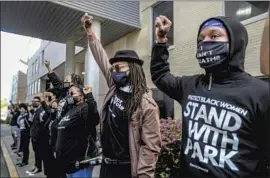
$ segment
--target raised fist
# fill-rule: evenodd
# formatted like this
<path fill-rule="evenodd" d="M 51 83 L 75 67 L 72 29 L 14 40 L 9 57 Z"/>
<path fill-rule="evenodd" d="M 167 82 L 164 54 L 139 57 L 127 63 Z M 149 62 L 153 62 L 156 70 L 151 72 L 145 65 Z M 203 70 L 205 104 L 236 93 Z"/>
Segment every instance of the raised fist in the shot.
<path fill-rule="evenodd" d="M 50 67 L 50 61 L 49 60 L 45 60 L 45 65 L 47 68 Z"/>
<path fill-rule="evenodd" d="M 169 19 L 165 16 L 160 15 L 160 16 L 156 18 L 155 22 L 156 30 L 156 38 L 157 42 L 163 43 L 167 42 L 168 38 L 167 40 L 167 34 L 169 31 L 171 27 L 172 23 Z"/>
<path fill-rule="evenodd" d="M 88 32 L 91 30 L 92 22 L 93 17 L 89 15 L 88 15 L 86 12 L 82 18 L 81 17 L 81 22 L 83 25 L 83 26 L 86 30 Z"/>
<path fill-rule="evenodd" d="M 84 87 L 83 90 L 84 94 L 87 94 L 92 92 L 92 87 L 88 85 Z"/>

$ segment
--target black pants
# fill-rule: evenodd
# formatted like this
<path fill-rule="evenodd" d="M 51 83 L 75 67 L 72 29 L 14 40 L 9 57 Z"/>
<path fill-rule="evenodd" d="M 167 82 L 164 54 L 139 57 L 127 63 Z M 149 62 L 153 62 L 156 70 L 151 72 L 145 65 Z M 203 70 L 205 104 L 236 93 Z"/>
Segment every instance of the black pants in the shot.
<path fill-rule="evenodd" d="M 34 139 L 32 139 L 32 143 L 33 149 L 35 153 L 35 164 L 36 168 L 39 168 L 37 169 L 42 170 L 42 159 L 43 155 L 42 148 L 43 145 L 36 140 Z"/>
<path fill-rule="evenodd" d="M 122 165 L 110 165 L 103 163 L 102 162 L 100 173 L 100 178 L 132 178 L 131 171 L 131 166 L 130 164 Z"/>
<path fill-rule="evenodd" d="M 43 156 L 44 170 L 44 174 L 49 178 L 53 177 L 53 178 L 57 177 L 61 177 L 61 172 L 58 165 L 57 164 L 55 157 L 53 156 L 53 152 L 51 147 L 48 145 L 44 145 L 43 150 Z"/>
<path fill-rule="evenodd" d="M 22 163 L 28 164 L 29 155 L 29 151 L 30 135 L 30 130 L 26 129 L 25 130 L 21 130 L 21 142 L 20 146 L 21 146 L 23 152 L 23 156 Z"/>

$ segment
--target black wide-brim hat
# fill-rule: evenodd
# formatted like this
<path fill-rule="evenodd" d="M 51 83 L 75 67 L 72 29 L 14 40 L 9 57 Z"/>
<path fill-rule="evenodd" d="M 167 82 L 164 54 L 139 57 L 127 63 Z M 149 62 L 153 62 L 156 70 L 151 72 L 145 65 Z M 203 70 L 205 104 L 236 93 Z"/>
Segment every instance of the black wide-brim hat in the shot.
<path fill-rule="evenodd" d="M 116 62 L 123 61 L 130 62 L 139 63 L 137 64 L 143 65 L 144 61 L 140 59 L 139 58 L 138 54 L 135 51 L 131 50 L 120 50 L 115 53 L 114 57 L 109 60 L 110 64 L 112 64 Z"/>

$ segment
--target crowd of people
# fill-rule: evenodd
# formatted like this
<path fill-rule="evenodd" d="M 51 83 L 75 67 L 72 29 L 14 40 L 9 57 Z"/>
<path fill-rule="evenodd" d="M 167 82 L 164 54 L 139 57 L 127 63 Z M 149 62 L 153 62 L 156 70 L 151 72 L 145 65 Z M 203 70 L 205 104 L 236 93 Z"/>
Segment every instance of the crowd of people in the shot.
<path fill-rule="evenodd" d="M 105 97 L 100 115 L 97 108 L 97 104 L 92 94 L 92 87 L 83 84 L 82 78 L 76 74 L 67 75 L 62 82 L 50 66 L 50 61 L 45 61 L 45 65 L 48 70 L 48 77 L 54 87 L 33 98 L 31 106 L 25 104 L 13 105 L 11 125 L 14 141 L 12 147 L 19 156 L 23 156 L 22 162 L 17 164 L 21 167 L 28 164 L 30 138 L 35 154 L 35 169 L 26 172 L 32 176 L 42 171 L 42 164 L 44 164 L 44 174 L 48 177 L 92 177 L 93 165 L 101 164 L 100 178 L 154 178 L 156 165 L 162 144 L 160 129 L 159 108 L 147 86 L 143 65 L 144 61 L 140 59 L 136 52 L 132 50 L 121 50 L 116 52 L 114 57 L 109 59 L 102 45 L 92 30 L 92 17 L 85 14 L 81 20 L 87 34 L 89 46 L 100 69 L 106 80 L 109 90 Z M 151 74 L 154 84 L 162 91 L 180 103 L 183 109 L 182 118 L 182 138 L 179 173 L 181 177 L 269 177 L 270 110 L 269 97 L 269 84 L 253 77 L 244 71 L 244 65 L 245 53 L 248 42 L 248 35 L 245 27 L 238 21 L 226 17 L 215 17 L 208 19 L 201 24 L 198 32 L 196 57 L 201 68 L 205 69 L 205 74 L 190 76 L 177 77 L 170 73 L 169 53 L 167 43 L 167 34 L 172 24 L 166 16 L 159 16 L 156 20 L 156 43 L 152 48 Z M 99 148 L 98 140 L 101 140 L 102 153 Z M 100 125 L 99 133 L 95 129 Z"/>

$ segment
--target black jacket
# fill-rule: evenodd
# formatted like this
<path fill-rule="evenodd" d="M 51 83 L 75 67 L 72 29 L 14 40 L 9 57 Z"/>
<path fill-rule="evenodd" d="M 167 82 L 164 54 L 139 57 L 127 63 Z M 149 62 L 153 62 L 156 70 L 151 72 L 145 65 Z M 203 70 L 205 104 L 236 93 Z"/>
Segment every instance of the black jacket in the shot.
<path fill-rule="evenodd" d="M 20 114 L 20 111 L 18 110 L 13 111 L 12 114 L 11 112 L 12 116 L 10 123 L 11 126 L 18 126 L 17 121 L 18 118 Z"/>
<path fill-rule="evenodd" d="M 247 33 L 244 27 L 240 23 L 228 18 L 216 17 L 223 22 L 226 27 L 230 37 L 230 54 L 229 58 L 220 68 L 220 72 L 212 72 L 213 77 L 211 89 L 208 90 L 210 83 L 210 72 L 207 70 L 205 75 L 200 75 L 176 77 L 171 74 L 168 61 L 169 57 L 169 53 L 166 44 L 155 44 L 152 51 L 151 70 L 152 80 L 159 89 L 180 103 L 183 109 L 182 116 L 182 138 L 180 166 L 181 176 L 186 177 L 262 177 L 267 175 L 266 170 L 265 158 L 269 160 L 270 118 L 269 87 L 267 83 L 255 78 L 244 72 L 244 66 L 245 52 L 248 41 Z"/>
<path fill-rule="evenodd" d="M 63 83 L 60 79 L 56 74 L 55 72 L 50 72 L 52 73 L 48 73 L 47 75 L 50 81 L 51 81 L 54 88 L 57 89 L 58 93 L 60 94 L 59 98 L 60 100 L 65 97 L 67 96 L 67 89 L 66 91 L 63 87 Z"/>
<path fill-rule="evenodd" d="M 41 131 L 42 127 L 41 127 L 43 123 L 46 116 L 45 113 L 45 112 L 41 105 L 35 112 L 34 115 L 32 124 L 30 130 L 30 136 L 31 136 L 33 140 L 38 141 L 41 135 Z"/>
<path fill-rule="evenodd" d="M 56 153 L 57 159 L 61 165 L 63 170 L 67 173 L 71 173 L 76 171 L 75 164 L 76 161 L 85 159 L 84 158 L 88 141 L 87 140 L 89 133 L 91 134 L 92 138 L 96 137 L 96 127 L 99 122 L 99 116 L 96 103 L 91 93 L 86 95 L 86 102 L 79 105 L 75 105 L 65 113 L 64 117 L 62 117 L 58 123 L 58 127 L 56 147 Z"/>

